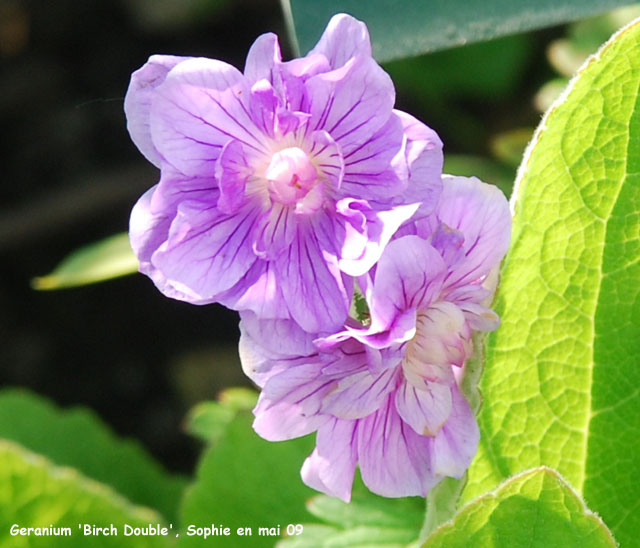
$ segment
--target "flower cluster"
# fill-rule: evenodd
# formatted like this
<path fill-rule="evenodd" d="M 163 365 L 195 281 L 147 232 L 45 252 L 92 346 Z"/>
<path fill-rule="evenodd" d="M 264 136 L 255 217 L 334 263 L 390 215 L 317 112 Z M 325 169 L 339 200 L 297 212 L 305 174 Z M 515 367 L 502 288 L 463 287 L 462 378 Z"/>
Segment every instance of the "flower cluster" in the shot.
<path fill-rule="evenodd" d="M 424 495 L 444 476 L 461 477 L 475 453 L 479 437 L 475 417 L 459 388 L 461 373 L 471 351 L 472 330 L 495 330 L 500 320 L 487 306 L 493 296 L 492 277 L 510 241 L 510 215 L 506 200 L 498 190 L 475 179 L 442 177 L 442 142 L 432 130 L 411 116 L 394 109 L 394 88 L 387 74 L 373 60 L 366 25 L 346 15 L 335 15 L 315 48 L 304 57 L 283 63 L 275 35 L 260 36 L 249 52 L 244 72 L 217 60 L 153 55 L 133 76 L 125 101 L 129 132 L 141 152 L 162 171 L 159 183 L 142 196 L 132 211 L 130 235 L 141 268 L 167 296 L 198 304 L 217 302 L 241 312 L 240 354 L 246 374 L 263 389 L 255 411 L 254 429 L 268 440 L 283 440 L 317 432 L 316 449 L 303 465 L 303 481 L 317 489 L 348 501 L 356 465 L 369 489 L 386 496 Z"/>

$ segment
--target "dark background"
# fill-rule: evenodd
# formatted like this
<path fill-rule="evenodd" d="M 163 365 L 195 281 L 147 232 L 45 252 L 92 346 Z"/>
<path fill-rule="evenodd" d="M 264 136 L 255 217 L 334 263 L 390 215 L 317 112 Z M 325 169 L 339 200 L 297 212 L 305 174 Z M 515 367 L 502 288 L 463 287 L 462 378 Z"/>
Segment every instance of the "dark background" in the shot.
<path fill-rule="evenodd" d="M 126 229 L 131 208 L 143 191 L 156 183 L 157 171 L 143 159 L 129 139 L 122 107 L 131 72 L 140 67 L 151 54 L 201 55 L 222 59 L 242 69 L 249 46 L 259 34 L 272 30 L 280 35 L 284 56 L 290 57 L 279 3 L 275 0 L 120 0 L 44 0 L 36 1 L 0 0 L 0 237 L 0 385 L 26 387 L 64 406 L 89 405 L 120 434 L 137 438 L 172 470 L 191 471 L 199 447 L 182 432 L 181 424 L 188 409 L 199 400 L 212 399 L 225 386 L 245 384 L 237 356 L 237 315 L 217 305 L 198 307 L 171 300 L 161 295 L 145 276 L 136 275 L 93 286 L 55 292 L 37 292 L 30 287 L 32 277 L 49 273 L 62 257 L 78 247 Z M 531 35 L 518 43 L 518 63 L 501 92 L 454 94 L 441 74 L 442 85 L 417 97 L 403 87 L 403 66 L 389 68 L 398 75 L 398 104 L 433 125 L 445 140 L 449 152 L 487 154 L 489 134 L 500 129 L 536 123 L 539 116 L 530 106 L 531 94 L 550 72 L 543 61 L 543 45 L 557 30 Z M 404 86 L 413 86 L 411 78 L 404 78 Z"/>

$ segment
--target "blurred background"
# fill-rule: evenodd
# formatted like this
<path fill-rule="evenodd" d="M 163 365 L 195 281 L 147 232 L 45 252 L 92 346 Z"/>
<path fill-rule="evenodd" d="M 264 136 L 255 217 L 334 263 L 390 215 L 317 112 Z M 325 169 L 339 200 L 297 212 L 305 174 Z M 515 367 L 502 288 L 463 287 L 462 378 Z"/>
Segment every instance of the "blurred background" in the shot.
<path fill-rule="evenodd" d="M 180 427 L 188 409 L 198 401 L 214 398 L 224 386 L 247 385 L 237 357 L 237 315 L 217 305 L 198 307 L 171 300 L 161 295 L 146 277 L 135 275 L 95 285 L 59 291 L 35 291 L 30 280 L 51 271 L 62 257 L 81 246 L 127 229 L 130 210 L 139 196 L 156 182 L 157 174 L 128 139 L 122 103 L 131 74 L 153 53 L 204 56 L 222 59 L 242 69 L 251 42 L 262 32 L 277 32 L 286 58 L 291 56 L 278 0 L 0 0 L 0 159 L 0 385 L 26 387 L 64 406 L 83 405 L 92 408 L 121 435 L 137 438 L 171 470 L 191 471 L 199 448 Z M 446 172 L 475 175 L 500 186 L 508 195 L 521 154 L 542 114 L 584 58 L 635 12 L 626 11 L 582 22 L 386 64 L 397 86 L 397 107 L 410 112 L 435 129 L 445 141 Z"/>

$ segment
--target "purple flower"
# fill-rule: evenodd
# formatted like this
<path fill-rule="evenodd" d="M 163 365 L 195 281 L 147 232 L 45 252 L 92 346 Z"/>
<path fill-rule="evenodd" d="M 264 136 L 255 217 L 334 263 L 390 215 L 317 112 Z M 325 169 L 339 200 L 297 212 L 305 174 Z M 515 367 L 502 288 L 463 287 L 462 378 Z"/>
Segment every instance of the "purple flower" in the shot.
<path fill-rule="evenodd" d="M 317 431 L 316 448 L 303 465 L 302 477 L 311 487 L 349 501 L 356 464 L 368 489 L 388 497 L 424 495 L 445 476 L 460 477 L 469 465 L 477 449 L 479 434 L 474 414 L 458 388 L 463 367 L 472 352 L 471 330 L 489 331 L 498 328 L 499 318 L 486 305 L 493 295 L 496 269 L 509 244 L 511 219 L 507 202 L 500 191 L 475 179 L 445 178 L 442 196 L 435 213 L 410 227 L 411 234 L 392 240 L 372 272 L 358 279 L 367 301 L 370 318 L 367 326 L 350 319 L 340 332 L 315 339 L 289 321 L 262 321 L 252 313 L 242 314 L 240 351 L 245 372 L 263 389 L 255 411 L 254 429 L 267 440 L 285 440 Z"/>
<path fill-rule="evenodd" d="M 306 330 L 315 333 L 339 328 L 348 314 L 354 277 L 364 275 L 376 262 L 397 228 L 420 209 L 422 215 L 434 209 L 441 187 L 442 145 L 435 132 L 405 113 L 394 110 L 394 88 L 388 75 L 373 61 L 366 25 L 346 15 L 335 15 L 316 47 L 305 57 L 282 63 L 277 37 L 272 34 L 261 35 L 252 46 L 243 72 L 218 60 L 155 55 L 133 75 L 125 101 L 129 132 L 141 152 L 162 171 L 159 183 L 142 196 L 132 212 L 130 228 L 132 246 L 139 259 L 141 268 L 166 295 L 198 304 L 218 302 L 236 310 L 250 310 L 264 318 L 291 318 Z"/>

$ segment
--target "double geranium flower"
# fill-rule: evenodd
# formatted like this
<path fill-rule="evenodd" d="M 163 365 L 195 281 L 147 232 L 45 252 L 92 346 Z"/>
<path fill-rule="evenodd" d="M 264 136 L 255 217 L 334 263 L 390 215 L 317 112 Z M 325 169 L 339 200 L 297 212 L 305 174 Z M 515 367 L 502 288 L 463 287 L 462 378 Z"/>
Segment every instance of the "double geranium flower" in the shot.
<path fill-rule="evenodd" d="M 316 47 L 306 57 L 282 63 L 277 38 L 270 33 L 259 37 L 249 52 L 244 73 L 225 63 L 210 59 L 154 56 L 134 74 L 124 103 L 130 134 L 142 153 L 161 170 L 161 181 L 140 199 L 131 217 L 131 241 L 142 269 L 166 295 L 198 304 L 218 302 L 237 310 L 251 310 L 264 318 L 291 318 L 309 332 L 328 331 L 344 323 L 352 293 L 352 277 L 364 274 L 374 265 L 394 232 L 421 207 L 424 213 L 434 208 L 441 187 L 442 143 L 434 132 L 410 116 L 393 109 L 395 92 L 390 77 L 373 61 L 366 25 L 346 15 L 335 16 Z"/>
<path fill-rule="evenodd" d="M 388 496 L 423 495 L 444 476 L 461 476 L 478 448 L 476 421 L 458 386 L 462 368 L 471 352 L 471 331 L 496 329 L 499 319 L 486 306 L 493 294 L 490 280 L 509 243 L 510 218 L 506 200 L 497 189 L 473 179 L 442 178 L 442 145 L 435 132 L 409 115 L 394 109 L 394 88 L 388 76 L 373 60 L 366 26 L 347 15 L 334 16 L 316 47 L 306 57 L 283 63 L 275 35 L 262 35 L 252 46 L 243 72 L 217 60 L 154 55 L 132 78 L 125 102 L 130 134 L 141 152 L 162 171 L 159 183 L 142 196 L 131 213 L 131 242 L 142 269 L 166 295 L 197 304 L 218 302 L 241 312 L 241 356 L 245 372 L 262 388 L 253 428 L 266 439 L 283 440 L 317 431 L 317 447 L 302 468 L 303 481 L 315 488 L 348 501 L 356 464 L 370 490 Z"/>

